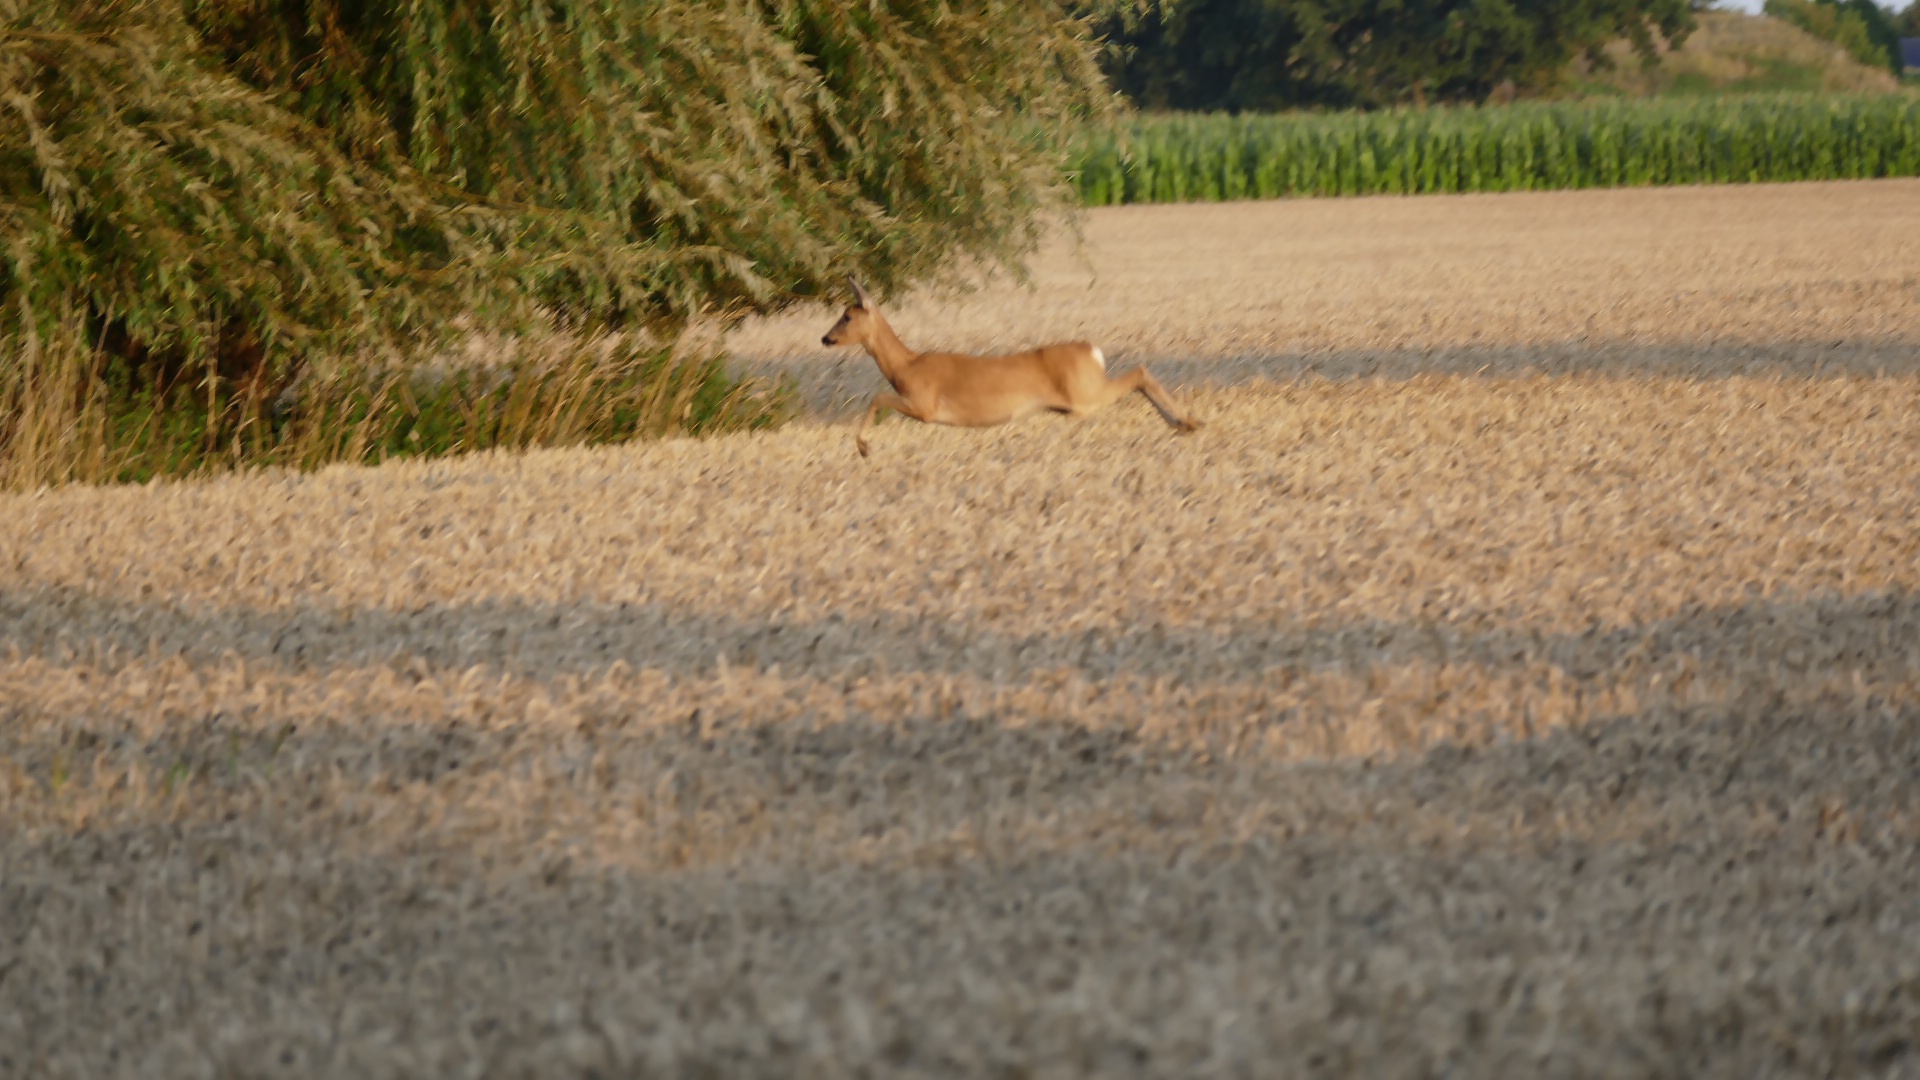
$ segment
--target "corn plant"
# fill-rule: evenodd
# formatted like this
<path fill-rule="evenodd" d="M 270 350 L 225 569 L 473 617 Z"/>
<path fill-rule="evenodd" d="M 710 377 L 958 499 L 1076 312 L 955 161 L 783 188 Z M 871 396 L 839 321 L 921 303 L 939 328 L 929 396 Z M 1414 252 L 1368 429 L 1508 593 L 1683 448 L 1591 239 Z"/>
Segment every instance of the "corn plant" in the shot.
<path fill-rule="evenodd" d="M 1084 205 L 1315 196 L 1513 191 L 1599 187 L 1840 179 L 1920 175 L 1920 95 L 1769 95 L 1515 104 L 1495 107 L 1273 115 L 1163 114 L 1138 116 L 1115 128 L 1094 129 L 1083 137 L 1075 158 L 1074 177 Z"/>

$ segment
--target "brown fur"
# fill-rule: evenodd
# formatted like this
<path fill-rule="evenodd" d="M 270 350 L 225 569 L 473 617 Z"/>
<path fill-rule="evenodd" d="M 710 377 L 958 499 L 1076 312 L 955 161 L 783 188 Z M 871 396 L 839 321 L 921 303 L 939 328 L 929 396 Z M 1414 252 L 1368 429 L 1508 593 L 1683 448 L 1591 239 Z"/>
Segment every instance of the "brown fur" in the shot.
<path fill-rule="evenodd" d="M 821 340 L 827 345 L 860 345 L 871 355 L 896 393 L 875 394 L 856 432 L 856 446 L 863 458 L 871 451 L 865 434 L 881 409 L 889 409 L 923 422 L 972 427 L 993 426 L 1047 410 L 1081 418 L 1128 394 L 1142 392 L 1171 427 L 1187 434 L 1201 425 L 1179 411 L 1163 387 L 1141 366 L 1109 379 L 1101 351 L 1087 342 L 1057 343 L 1018 353 L 984 358 L 941 352 L 916 353 L 899 340 L 863 287 L 849 279 L 857 299 Z"/>

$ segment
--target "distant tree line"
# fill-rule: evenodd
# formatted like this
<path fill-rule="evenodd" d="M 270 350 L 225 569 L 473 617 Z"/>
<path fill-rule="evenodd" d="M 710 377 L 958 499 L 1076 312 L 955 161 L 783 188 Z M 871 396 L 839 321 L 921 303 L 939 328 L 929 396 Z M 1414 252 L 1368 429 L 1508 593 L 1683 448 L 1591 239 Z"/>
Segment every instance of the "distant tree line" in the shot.
<path fill-rule="evenodd" d="M 1096 25 L 1109 47 L 1103 64 L 1114 86 L 1141 108 L 1192 111 L 1268 111 L 1302 108 L 1372 108 L 1431 103 L 1478 103 L 1508 92 L 1523 94 L 1550 90 L 1577 56 L 1603 64 L 1602 46 L 1624 38 L 1649 60 L 1660 43 L 1679 45 L 1693 28 L 1696 0 L 1142 0 L 1099 14 Z M 1766 0 L 1765 13 L 1842 47 L 1862 63 L 1900 72 L 1899 38 L 1920 35 L 1920 1 L 1895 14 L 1868 0 Z"/>
<path fill-rule="evenodd" d="M 1157 0 L 1107 15 L 1099 26 L 1110 47 L 1105 66 L 1115 86 L 1138 106 L 1149 109 L 1261 111 L 1291 108 L 1368 108 L 1429 103 L 1480 102 L 1505 91 L 1527 92 L 1551 86 L 1577 55 L 1604 63 L 1600 48 L 1615 40 L 1628 39 L 1642 56 L 1652 56 L 1658 40 L 1678 44 L 1695 25 L 1691 0 Z"/>

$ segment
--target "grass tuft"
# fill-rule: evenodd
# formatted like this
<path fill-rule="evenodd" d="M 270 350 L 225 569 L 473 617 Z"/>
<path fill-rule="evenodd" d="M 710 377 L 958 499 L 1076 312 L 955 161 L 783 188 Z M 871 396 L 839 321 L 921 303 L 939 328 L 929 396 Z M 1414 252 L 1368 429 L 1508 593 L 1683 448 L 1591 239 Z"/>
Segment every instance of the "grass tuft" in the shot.
<path fill-rule="evenodd" d="M 306 471 L 336 462 L 375 463 L 394 458 L 444 456 L 485 450 L 604 444 L 637 438 L 770 428 L 789 415 L 793 394 L 785 383 L 730 375 L 723 352 L 703 345 L 653 343 L 632 335 L 499 339 L 441 366 L 344 365 L 273 392 L 265 383 L 157 386 L 99 351 L 68 357 L 78 335 L 66 335 L 52 348 L 28 347 L 16 365 L 0 367 L 0 487 L 19 490 L 48 484 L 134 482 L 253 466 L 280 466 Z"/>

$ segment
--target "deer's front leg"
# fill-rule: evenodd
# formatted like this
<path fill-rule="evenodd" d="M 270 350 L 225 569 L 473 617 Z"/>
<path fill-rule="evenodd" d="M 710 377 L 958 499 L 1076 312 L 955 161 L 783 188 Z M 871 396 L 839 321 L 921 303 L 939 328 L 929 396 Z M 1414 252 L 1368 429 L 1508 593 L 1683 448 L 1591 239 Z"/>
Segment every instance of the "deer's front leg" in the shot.
<path fill-rule="evenodd" d="M 856 446 L 859 453 L 863 458 L 869 456 L 870 449 L 866 436 L 866 432 L 882 409 L 889 409 L 926 423 L 926 416 L 907 399 L 895 394 L 881 393 L 874 396 L 866 413 L 856 432 Z"/>

